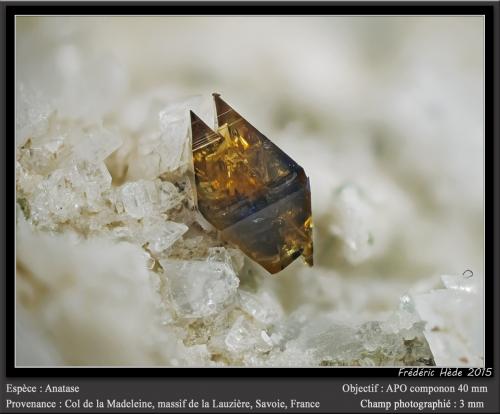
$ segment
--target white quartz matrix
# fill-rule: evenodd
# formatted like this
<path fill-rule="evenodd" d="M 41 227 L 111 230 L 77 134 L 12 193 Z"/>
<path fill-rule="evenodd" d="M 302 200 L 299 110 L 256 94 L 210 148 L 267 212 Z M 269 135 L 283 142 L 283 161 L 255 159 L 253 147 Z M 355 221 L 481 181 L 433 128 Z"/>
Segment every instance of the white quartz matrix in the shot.
<path fill-rule="evenodd" d="M 16 137 L 16 177 L 16 365 L 21 366 L 288 366 L 483 366 L 483 282 L 484 264 L 483 189 L 483 19 L 471 17 L 230 17 L 18 17 L 16 23 Z M 213 126 L 212 92 L 217 92 L 304 168 L 311 181 L 315 246 L 314 267 L 309 268 L 299 260 L 272 277 L 235 248 L 220 241 L 211 226 L 197 213 L 193 184 L 188 110 L 192 110 Z"/>

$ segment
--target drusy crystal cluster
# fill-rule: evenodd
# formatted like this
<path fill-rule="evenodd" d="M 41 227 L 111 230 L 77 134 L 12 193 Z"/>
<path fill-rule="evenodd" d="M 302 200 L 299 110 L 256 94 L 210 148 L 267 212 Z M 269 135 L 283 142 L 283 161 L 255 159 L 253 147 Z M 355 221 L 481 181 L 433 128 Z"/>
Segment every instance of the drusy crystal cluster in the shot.
<path fill-rule="evenodd" d="M 309 182 L 301 167 L 216 96 L 217 131 L 213 131 L 193 112 L 202 110 L 199 98 L 176 102 L 161 109 L 157 123 L 141 125 L 139 139 L 120 135 L 119 130 L 96 124 L 82 125 L 67 121 L 54 112 L 44 113 L 22 88 L 18 98 L 33 111 L 18 119 L 25 128 L 19 129 L 16 168 L 18 251 L 17 288 L 20 324 L 19 354 L 24 361 L 51 364 L 113 364 L 230 366 L 427 365 L 434 362 L 423 333 L 423 326 L 413 308 L 407 304 L 388 321 L 349 325 L 316 310 L 305 297 L 316 292 L 322 282 L 321 270 L 313 276 L 307 274 L 309 267 L 297 263 L 294 271 L 306 285 L 294 288 L 305 295 L 303 304 L 290 312 L 269 282 L 287 284 L 269 275 L 287 267 L 300 254 L 312 265 L 311 210 Z M 38 354 L 31 351 L 31 343 L 37 343 Z"/>
<path fill-rule="evenodd" d="M 405 24 L 392 17 L 360 20 L 346 16 L 284 16 L 278 21 L 262 16 L 159 17 L 73 18 L 19 16 L 16 21 L 16 131 L 4 140 L 16 140 L 16 365 L 21 366 L 132 366 L 266 367 L 407 366 L 480 366 L 484 364 L 484 297 L 483 58 L 483 21 L 479 18 L 405 18 Z M 220 91 L 224 100 L 209 93 Z"/>

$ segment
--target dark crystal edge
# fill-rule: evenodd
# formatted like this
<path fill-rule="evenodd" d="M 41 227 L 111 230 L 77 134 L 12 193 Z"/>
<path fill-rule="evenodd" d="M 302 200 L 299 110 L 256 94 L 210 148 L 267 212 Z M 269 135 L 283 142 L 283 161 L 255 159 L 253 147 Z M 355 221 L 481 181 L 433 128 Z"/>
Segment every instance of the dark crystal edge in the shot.
<path fill-rule="evenodd" d="M 291 183 L 286 183 L 276 187 L 274 192 L 267 191 L 261 195 L 254 199 L 250 200 L 241 197 L 231 204 L 225 205 L 216 209 L 211 209 L 209 205 L 205 206 L 203 202 L 199 201 L 198 209 L 207 220 L 217 217 L 217 227 L 221 230 L 228 228 L 271 205 L 287 197 L 296 192 L 301 190 L 301 182 L 297 175 Z M 283 178 L 289 178 L 293 173 Z"/>

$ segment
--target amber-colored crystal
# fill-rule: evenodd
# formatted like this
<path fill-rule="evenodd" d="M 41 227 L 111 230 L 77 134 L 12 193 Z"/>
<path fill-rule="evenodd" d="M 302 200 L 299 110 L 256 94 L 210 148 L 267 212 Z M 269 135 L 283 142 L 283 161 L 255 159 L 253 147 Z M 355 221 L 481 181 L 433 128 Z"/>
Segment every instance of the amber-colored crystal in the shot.
<path fill-rule="evenodd" d="M 303 256 L 306 263 L 312 266 L 313 257 L 311 205 L 309 180 L 300 166 L 221 99 L 218 94 L 214 94 L 217 117 L 217 133 L 213 130 L 191 111 L 192 145 L 198 208 L 203 215 L 220 233 L 222 239 L 235 245 L 270 272 L 275 273 L 283 269 L 299 256 Z"/>

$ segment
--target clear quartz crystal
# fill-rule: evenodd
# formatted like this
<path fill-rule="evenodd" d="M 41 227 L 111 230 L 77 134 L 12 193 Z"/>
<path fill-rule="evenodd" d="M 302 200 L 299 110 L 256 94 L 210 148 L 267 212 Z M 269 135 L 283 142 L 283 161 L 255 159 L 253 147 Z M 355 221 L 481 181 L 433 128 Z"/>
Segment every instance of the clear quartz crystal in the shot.
<path fill-rule="evenodd" d="M 103 163 L 95 165 L 84 162 L 80 162 L 69 167 L 56 170 L 44 181 L 37 186 L 31 201 L 32 218 L 38 223 L 45 224 L 56 222 L 64 222 L 80 215 L 82 210 L 97 211 L 103 207 L 104 201 L 102 193 L 111 187 L 111 177 L 106 167 Z"/>
<path fill-rule="evenodd" d="M 158 191 L 155 185 L 152 181 L 140 180 L 139 181 L 131 182 L 124 184 L 121 188 L 121 201 L 127 214 L 135 218 L 143 218 L 156 212 L 159 199 Z"/>
<path fill-rule="evenodd" d="M 54 222 L 63 222 L 74 218 L 80 214 L 80 210 L 85 201 L 83 194 L 74 192 L 70 182 L 64 179 L 66 174 L 57 169 L 49 178 L 38 185 L 30 203 L 31 216 L 34 222 L 43 226 L 50 225 Z"/>
<path fill-rule="evenodd" d="M 181 194 L 175 185 L 168 181 L 163 181 L 157 180 L 156 185 L 158 190 L 159 204 L 159 208 L 161 212 L 165 212 L 173 208 L 176 208 L 181 203 L 183 198 Z"/>
<path fill-rule="evenodd" d="M 179 316 L 187 318 L 198 318 L 213 315 L 227 302 L 233 299 L 240 281 L 228 263 L 219 261 L 195 261 L 173 260 L 161 260 L 160 263 L 163 268 L 168 283 L 169 295 L 175 310 Z"/>
<path fill-rule="evenodd" d="M 98 163 L 102 161 L 122 145 L 123 141 L 119 136 L 101 127 L 93 127 L 73 137 L 73 152 L 75 157 L 92 163 Z"/>
<path fill-rule="evenodd" d="M 270 350 L 274 346 L 266 331 L 260 329 L 244 316 L 240 316 L 234 323 L 228 333 L 225 339 L 225 344 L 228 350 L 233 353 L 240 353 L 252 350 L 259 352 L 265 352 Z"/>
<path fill-rule="evenodd" d="M 175 175 L 179 177 L 187 171 L 191 154 L 189 148 L 189 110 L 200 107 L 200 97 L 198 96 L 164 106 L 158 113 L 157 123 L 152 127 L 146 129 L 138 141 L 136 153 L 130 159 L 128 174 L 133 179 L 147 178 L 152 179 L 164 174 Z"/>
<path fill-rule="evenodd" d="M 416 314 L 402 303 L 401 308 L 385 321 L 370 321 L 362 323 L 350 323 L 332 314 L 318 313 L 311 307 L 304 307 L 300 308 L 278 324 L 271 338 L 286 343 L 286 351 L 273 362 L 279 365 L 287 365 L 287 357 L 298 356 L 292 365 L 370 365 L 374 366 L 389 365 L 399 366 L 406 365 L 420 366 L 433 364 L 433 357 L 423 333 L 425 323 L 421 321 Z"/>
<path fill-rule="evenodd" d="M 49 118 L 53 111 L 48 103 L 46 98 L 42 96 L 38 89 L 36 90 L 21 82 L 17 82 L 16 87 L 16 145 L 22 145 L 30 137 L 36 137 L 41 135 L 48 129 L 49 123 Z"/>
<path fill-rule="evenodd" d="M 464 274 L 452 275 L 443 275 L 441 278 L 444 288 L 413 295 L 413 300 L 416 312 L 426 322 L 425 335 L 434 356 L 436 364 L 444 366 L 482 366 L 484 362 L 483 355 L 484 343 L 483 294 L 483 274 L 477 274 L 471 275 L 464 271 Z"/>
<path fill-rule="evenodd" d="M 187 163 L 187 152 L 189 119 L 188 114 L 189 103 L 185 102 L 168 106 L 160 112 L 159 116 L 160 124 L 159 149 L 160 159 L 160 173 L 171 172 L 176 170 Z"/>
<path fill-rule="evenodd" d="M 92 164 L 84 161 L 76 164 L 70 169 L 67 176 L 71 181 L 74 188 L 83 191 L 87 202 L 87 208 L 92 211 L 97 211 L 101 209 L 104 201 L 102 194 L 110 188 L 112 179 L 107 168 L 103 162 L 96 164 Z"/>
<path fill-rule="evenodd" d="M 267 325 L 277 321 L 283 316 L 283 310 L 276 298 L 269 293 L 265 291 L 258 295 L 240 289 L 238 293 L 241 308 L 255 319 L 265 325 Z"/>
<path fill-rule="evenodd" d="M 29 138 L 23 146 L 19 150 L 19 161 L 24 167 L 32 172 L 45 175 L 58 168 L 61 161 L 62 154 L 64 150 L 64 137 L 57 134 L 55 135 L 45 135 L 39 138 Z"/>
<path fill-rule="evenodd" d="M 207 250 L 207 260 L 213 262 L 218 261 L 226 263 L 233 268 L 234 271 L 237 272 L 241 270 L 244 264 L 244 255 L 240 250 L 232 248 L 224 247 L 209 247 Z"/>
<path fill-rule="evenodd" d="M 145 240 L 148 244 L 149 249 L 154 253 L 159 253 L 165 250 L 175 243 L 189 229 L 185 224 L 159 219 L 147 219 L 143 221 L 144 231 L 144 236 Z"/>

